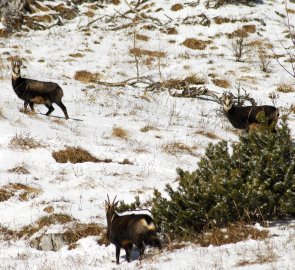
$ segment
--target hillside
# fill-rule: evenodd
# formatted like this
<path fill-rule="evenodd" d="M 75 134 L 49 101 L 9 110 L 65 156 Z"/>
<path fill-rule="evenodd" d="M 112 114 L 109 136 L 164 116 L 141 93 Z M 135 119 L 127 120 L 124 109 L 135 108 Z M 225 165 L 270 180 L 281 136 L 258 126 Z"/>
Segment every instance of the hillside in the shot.
<path fill-rule="evenodd" d="M 220 96 L 225 90 L 236 94 L 239 87 L 248 93 L 260 104 L 275 104 L 283 115 L 288 113 L 288 122 L 292 135 L 295 136 L 293 103 L 295 104 L 295 79 L 278 64 L 276 58 L 292 73 L 292 61 L 283 46 L 294 53 L 288 29 L 285 2 L 277 0 L 267 0 L 249 4 L 227 4 L 213 8 L 217 1 L 188 1 L 150 0 L 139 4 L 114 1 L 72 1 L 70 6 L 66 1 L 32 1 L 29 11 L 24 12 L 20 28 L 10 32 L 4 19 L 0 24 L 0 180 L 0 242 L 0 269 L 294 269 L 295 223 L 270 222 L 269 237 L 262 241 L 251 240 L 220 246 L 201 247 L 197 244 L 185 243 L 177 248 L 164 248 L 163 252 L 148 248 L 146 257 L 141 263 L 137 260 L 138 254 L 134 252 L 134 260 L 129 264 L 124 260 L 125 254 L 121 256 L 121 266 L 115 265 L 115 246 L 106 244 L 102 232 L 106 225 L 104 202 L 107 194 L 129 203 L 137 196 L 149 207 L 154 188 L 163 191 L 167 183 L 176 186 L 176 167 L 192 171 L 210 142 L 216 143 L 221 140 L 237 141 L 239 131 L 233 128 L 223 114 L 221 106 L 209 99 L 172 97 L 166 88 L 146 91 L 147 82 L 165 82 L 171 85 L 187 78 L 194 78 L 192 86 L 204 86 Z M 59 83 L 64 92 L 64 101 L 71 119 L 64 120 L 62 111 L 56 105 L 51 117 L 43 116 L 48 111 L 44 105 L 36 106 L 36 114 L 22 112 L 23 102 L 16 96 L 11 85 L 11 60 L 16 58 L 23 60 L 22 75 L 27 78 Z M 57 251 L 41 251 L 39 241 L 42 234 L 59 236 L 65 234 L 70 244 Z M 59 150 L 80 148 L 70 155 L 78 160 L 82 148 L 93 155 L 92 162 L 76 163 L 58 163 Z M 245 46 L 240 61 L 236 61 L 234 45 L 241 36 L 237 29 L 243 29 Z M 133 85 L 111 86 L 104 82 L 115 83 L 138 77 L 142 81 Z M 291 0 L 288 4 L 289 23 L 295 23 L 295 3 Z M 178 90 L 171 87 L 171 93 Z M 256 224 L 258 231 L 263 228 Z"/>

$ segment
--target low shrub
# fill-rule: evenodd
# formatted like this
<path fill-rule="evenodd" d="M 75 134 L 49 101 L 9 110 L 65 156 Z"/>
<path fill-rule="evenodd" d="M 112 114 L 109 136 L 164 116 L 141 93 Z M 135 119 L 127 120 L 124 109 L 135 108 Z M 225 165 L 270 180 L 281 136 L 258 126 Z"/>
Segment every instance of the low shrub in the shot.
<path fill-rule="evenodd" d="M 289 129 L 283 121 L 281 127 L 277 128 L 277 132 L 273 133 L 266 127 L 251 133 L 240 135 L 238 143 L 231 144 L 230 149 L 227 141 L 222 141 L 214 145 L 210 143 L 198 165 L 198 169 L 192 172 L 177 169 L 179 186 L 174 190 L 168 183 L 165 190 L 168 195 L 164 196 L 156 189 L 154 193 L 152 211 L 157 224 L 172 237 L 189 238 L 196 235 L 206 227 L 222 227 L 237 221 L 253 222 L 279 218 L 295 217 L 295 145 L 291 138 Z"/>

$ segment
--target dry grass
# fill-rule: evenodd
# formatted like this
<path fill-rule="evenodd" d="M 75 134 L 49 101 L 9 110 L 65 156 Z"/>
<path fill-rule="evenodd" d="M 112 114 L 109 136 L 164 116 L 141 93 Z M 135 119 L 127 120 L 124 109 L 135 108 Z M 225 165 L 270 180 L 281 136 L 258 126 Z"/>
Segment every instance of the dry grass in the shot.
<path fill-rule="evenodd" d="M 194 74 L 182 79 L 171 79 L 167 80 L 162 83 L 162 86 L 169 89 L 183 89 L 190 85 L 202 85 L 206 83 L 207 82 L 205 78 L 196 74 Z"/>
<path fill-rule="evenodd" d="M 17 239 L 27 239 L 31 237 L 34 234 L 46 226 L 47 227 L 48 227 L 54 224 L 64 224 L 70 222 L 74 220 L 72 217 L 66 214 L 52 214 L 48 216 L 44 216 L 40 218 L 32 225 L 32 224 L 25 226 L 18 231 L 17 230 L 16 235 Z"/>
<path fill-rule="evenodd" d="M 111 159 L 107 159 L 101 160 L 91 154 L 86 150 L 80 147 L 66 147 L 66 149 L 53 152 L 52 157 L 59 163 L 65 163 L 69 162 L 74 164 L 78 163 L 91 162 L 98 163 L 102 162 L 109 163 L 113 161 Z"/>
<path fill-rule="evenodd" d="M 178 11 L 182 9 L 183 9 L 183 5 L 179 3 L 175 4 L 171 6 L 171 11 L 175 11 L 173 12 Z"/>
<path fill-rule="evenodd" d="M 84 57 L 84 55 L 80 53 L 72 53 L 74 54 L 69 54 L 70 57 L 76 58 L 80 58 Z M 76 72 L 76 74 L 77 74 L 77 73 Z"/>
<path fill-rule="evenodd" d="M 14 193 L 12 191 L 8 190 L 5 188 L 0 188 L 0 202 L 6 201 L 9 200 L 13 195 L 14 197 Z"/>
<path fill-rule="evenodd" d="M 112 136 L 118 138 L 124 139 L 128 139 L 129 135 L 129 132 L 126 130 L 120 127 L 113 127 L 112 132 Z"/>
<path fill-rule="evenodd" d="M 48 206 L 44 208 L 43 211 L 49 213 L 53 213 L 54 211 L 54 207 L 52 206 Z"/>
<path fill-rule="evenodd" d="M 130 54 L 131 54 L 138 57 L 147 56 L 157 58 L 162 58 L 166 56 L 166 53 L 161 51 L 153 51 L 137 48 L 132 48 L 129 50 Z"/>
<path fill-rule="evenodd" d="M 120 4 L 120 0 L 111 0 L 111 3 L 115 5 L 119 5 Z"/>
<path fill-rule="evenodd" d="M 146 36 L 147 35 L 136 34 L 135 37 L 137 40 L 146 41 L 146 42 L 150 40 L 150 37 Z"/>
<path fill-rule="evenodd" d="M 171 28 L 173 27 L 167 29 L 167 34 L 170 35 L 177 35 L 178 33 L 177 29 L 175 28 Z"/>
<path fill-rule="evenodd" d="M 157 128 L 153 125 L 148 125 L 150 124 L 146 125 L 139 130 L 142 132 L 147 132 L 151 130 L 157 130 Z"/>
<path fill-rule="evenodd" d="M 196 146 L 189 146 L 183 143 L 179 142 L 168 142 L 170 143 L 166 143 L 161 146 L 163 152 L 165 152 L 172 155 L 183 154 L 187 154 L 192 156 L 196 156 L 198 155 L 194 152 L 199 148 Z"/>
<path fill-rule="evenodd" d="M 24 135 L 19 135 L 17 134 L 11 139 L 10 144 L 11 148 L 14 149 L 27 150 L 39 148 L 45 147 L 45 144 L 40 141 L 35 139 L 28 134 Z"/>
<path fill-rule="evenodd" d="M 207 230 L 205 229 L 203 233 L 197 237 L 197 241 L 201 246 L 206 247 L 210 245 L 219 246 L 226 244 L 235 243 L 249 239 L 258 240 L 263 240 L 267 238 L 270 233 L 266 230 L 258 230 L 252 226 L 248 225 L 243 222 L 229 224 L 225 229 L 215 228 Z"/>
<path fill-rule="evenodd" d="M 198 130 L 194 133 L 199 134 L 203 136 L 207 137 L 214 140 L 219 139 L 220 139 L 220 137 L 214 133 L 210 131 L 202 130 Z"/>
<path fill-rule="evenodd" d="M 87 83 L 93 83 L 101 79 L 101 75 L 98 73 L 92 73 L 88 71 L 84 70 L 80 70 L 82 71 L 77 71 L 74 76 L 74 79 L 86 84 Z"/>
<path fill-rule="evenodd" d="M 100 244 L 106 243 L 108 242 L 106 236 L 104 236 L 103 231 L 104 231 L 102 226 L 94 223 L 87 224 L 75 223 L 74 226 L 66 230 L 63 234 L 64 239 L 67 243 L 68 244 L 72 246 L 74 243 L 83 238 L 85 238 L 89 236 L 102 236 L 102 238 L 100 238 Z"/>
<path fill-rule="evenodd" d="M 281 84 L 277 86 L 277 90 L 278 92 L 287 93 L 294 92 L 294 88 L 293 85 L 283 84 Z"/>
<path fill-rule="evenodd" d="M 201 40 L 193 38 L 189 38 L 185 40 L 182 44 L 187 47 L 194 50 L 204 50 L 207 46 L 208 45 L 212 43 L 212 41 L 208 40 Z"/>
<path fill-rule="evenodd" d="M 223 79 L 213 78 L 212 81 L 216 86 L 223 88 L 229 88 L 230 86 L 230 84 L 227 80 Z"/>
<path fill-rule="evenodd" d="M 4 114 L 3 110 L 0 106 L 0 119 L 5 119 L 6 118 Z"/>
<path fill-rule="evenodd" d="M 25 166 L 26 165 L 20 165 L 22 166 L 17 166 L 6 171 L 10 173 L 21 174 L 30 174 L 30 173 Z"/>
<path fill-rule="evenodd" d="M 256 25 L 251 25 L 253 24 L 249 25 L 246 25 L 242 26 L 242 28 L 245 32 L 250 33 L 255 33 L 256 31 Z"/>
<path fill-rule="evenodd" d="M 219 17 L 215 17 L 214 20 L 215 23 L 218 24 L 228 23 L 232 21 L 230 19 L 226 17 L 222 17 L 218 16 Z"/>
<path fill-rule="evenodd" d="M 14 196 L 18 194 L 20 202 L 21 201 L 27 201 L 36 197 L 43 192 L 42 191 L 42 190 L 38 188 L 36 188 L 22 184 L 18 183 L 13 183 L 15 184 L 9 184 L 0 188 L 0 201 L 5 201 Z"/>

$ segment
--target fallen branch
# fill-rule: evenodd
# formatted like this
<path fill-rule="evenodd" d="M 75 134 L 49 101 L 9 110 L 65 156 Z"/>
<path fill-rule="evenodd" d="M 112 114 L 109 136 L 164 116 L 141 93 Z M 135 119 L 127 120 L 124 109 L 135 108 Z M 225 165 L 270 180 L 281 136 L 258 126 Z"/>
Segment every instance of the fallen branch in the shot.
<path fill-rule="evenodd" d="M 118 82 L 108 82 L 98 81 L 96 82 L 97 84 L 112 87 L 118 87 L 131 86 L 135 87 L 137 83 L 138 85 L 139 83 L 144 84 L 150 84 L 154 82 L 149 78 L 147 77 L 133 77 L 135 78 L 130 78 L 124 81 Z"/>

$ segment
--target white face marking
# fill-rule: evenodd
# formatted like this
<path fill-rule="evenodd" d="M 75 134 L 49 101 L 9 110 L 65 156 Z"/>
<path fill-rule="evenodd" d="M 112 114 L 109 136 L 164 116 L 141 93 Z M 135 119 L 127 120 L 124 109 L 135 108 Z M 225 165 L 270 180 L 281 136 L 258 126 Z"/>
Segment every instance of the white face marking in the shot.
<path fill-rule="evenodd" d="M 222 101 L 223 101 L 223 107 L 226 112 L 230 110 L 232 107 L 233 106 L 231 97 L 229 95 L 225 95 Z"/>
<path fill-rule="evenodd" d="M 20 77 L 20 67 L 21 63 L 16 61 L 15 60 L 12 64 L 12 75 L 14 79 L 16 79 Z"/>

